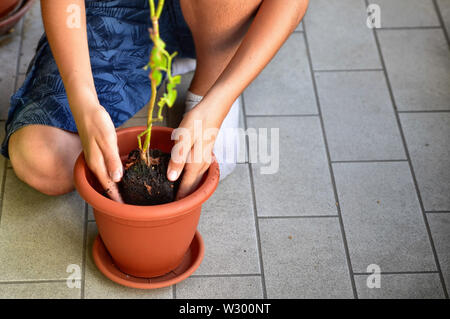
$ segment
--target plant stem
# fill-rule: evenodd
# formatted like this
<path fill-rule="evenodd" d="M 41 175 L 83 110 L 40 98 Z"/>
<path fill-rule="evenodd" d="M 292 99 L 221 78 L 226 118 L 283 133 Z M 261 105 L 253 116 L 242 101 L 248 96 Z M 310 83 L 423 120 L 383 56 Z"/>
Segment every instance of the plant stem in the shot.
<path fill-rule="evenodd" d="M 149 107 L 147 122 L 147 129 L 148 131 L 146 135 L 144 144 L 143 148 L 143 152 L 147 152 L 149 148 L 150 145 L 151 133 L 153 118 L 153 111 L 156 100 L 157 89 L 156 86 L 155 81 L 151 81 L 151 98 L 150 102 Z"/>
<path fill-rule="evenodd" d="M 147 133 L 145 137 L 145 141 L 143 146 L 142 153 L 146 154 L 148 159 L 148 154 L 150 146 L 151 134 L 152 125 L 153 119 L 153 112 L 156 100 L 157 92 L 156 80 L 150 76 L 151 86 L 151 97 L 149 107 L 147 122 Z M 155 7 L 154 0 L 149 0 L 150 10 L 150 18 L 152 22 L 153 29 L 152 30 L 153 35 L 153 40 L 156 41 L 159 37 L 159 28 L 158 19 L 161 14 L 163 5 L 165 0 L 159 0 L 157 10 L 155 14 Z"/>

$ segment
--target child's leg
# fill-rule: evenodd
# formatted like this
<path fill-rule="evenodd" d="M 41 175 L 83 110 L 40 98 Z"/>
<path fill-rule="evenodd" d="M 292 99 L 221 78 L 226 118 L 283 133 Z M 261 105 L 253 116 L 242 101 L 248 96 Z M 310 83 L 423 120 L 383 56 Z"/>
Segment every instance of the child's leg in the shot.
<path fill-rule="evenodd" d="M 239 46 L 251 22 L 252 18 L 261 2 L 260 0 L 232 1 L 216 0 L 180 0 L 183 15 L 191 31 L 194 40 L 197 62 L 196 71 L 189 90 L 196 95 L 204 96 L 220 75 L 235 53 Z"/>
<path fill-rule="evenodd" d="M 11 162 L 16 175 L 23 181 L 41 192 L 48 195 L 57 195 L 64 194 L 73 190 L 73 168 L 77 157 L 81 151 L 81 143 L 77 134 L 71 133 L 58 128 L 42 125 L 28 125 L 18 130 L 11 135 L 8 148 Z"/>
<path fill-rule="evenodd" d="M 186 111 L 192 109 L 202 98 L 218 78 L 237 50 L 250 24 L 253 15 L 262 0 L 251 0 L 243 2 L 216 0 L 197 0 L 193 2 L 186 0 L 181 0 L 181 5 L 184 17 L 193 35 L 197 59 L 196 71 L 186 98 Z M 239 98 L 233 104 L 221 127 L 214 146 L 214 152 L 219 162 L 221 180 L 233 171 L 236 165 L 239 151 L 239 137 L 237 133 L 239 122 Z M 223 10 L 216 9 L 221 7 Z"/>

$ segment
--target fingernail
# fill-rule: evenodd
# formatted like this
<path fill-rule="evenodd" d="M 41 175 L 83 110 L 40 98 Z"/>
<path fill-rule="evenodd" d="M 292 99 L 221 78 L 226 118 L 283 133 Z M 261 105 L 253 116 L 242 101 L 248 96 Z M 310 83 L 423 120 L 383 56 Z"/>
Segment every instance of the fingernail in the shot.
<path fill-rule="evenodd" d="M 178 173 L 174 170 L 173 170 L 169 172 L 168 177 L 169 180 L 174 181 L 177 179 Z"/>
<path fill-rule="evenodd" d="M 113 172 L 111 177 L 114 182 L 118 182 L 120 181 L 122 176 L 120 168 L 119 170 L 117 170 Z"/>

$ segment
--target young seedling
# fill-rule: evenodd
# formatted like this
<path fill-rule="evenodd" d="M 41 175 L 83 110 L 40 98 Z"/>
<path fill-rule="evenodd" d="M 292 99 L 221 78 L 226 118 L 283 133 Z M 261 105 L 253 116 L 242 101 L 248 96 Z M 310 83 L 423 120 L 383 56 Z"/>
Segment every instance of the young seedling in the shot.
<path fill-rule="evenodd" d="M 181 82 L 181 76 L 172 76 L 171 71 L 173 58 L 177 55 L 177 51 L 171 54 L 165 49 L 166 45 L 159 35 L 159 19 L 161 15 L 164 3 L 164 0 L 159 0 L 157 8 L 155 8 L 154 0 L 149 0 L 150 10 L 150 15 L 152 26 L 149 30 L 150 39 L 153 41 L 153 48 L 151 52 L 149 62 L 144 69 L 146 70 L 150 69 L 151 95 L 147 120 L 147 129 L 138 135 L 138 143 L 142 158 L 149 164 L 150 158 L 149 152 L 150 148 L 151 133 L 152 127 L 154 121 L 163 121 L 162 113 L 164 106 L 172 107 L 177 97 L 176 85 Z M 157 103 L 159 108 L 157 117 L 153 119 L 153 111 L 156 103 L 157 89 L 162 80 L 162 72 L 166 72 L 167 82 L 166 91 Z M 142 145 L 142 137 L 144 137 L 144 142 Z"/>

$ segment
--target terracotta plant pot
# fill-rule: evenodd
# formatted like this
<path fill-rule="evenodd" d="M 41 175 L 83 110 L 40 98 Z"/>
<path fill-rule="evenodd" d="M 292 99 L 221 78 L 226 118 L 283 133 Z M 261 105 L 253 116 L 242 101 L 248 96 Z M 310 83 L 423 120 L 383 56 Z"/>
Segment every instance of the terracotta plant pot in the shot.
<path fill-rule="evenodd" d="M 149 206 L 137 206 L 118 203 L 102 195 L 103 190 L 96 178 L 88 168 L 83 153 L 77 159 L 74 170 L 74 176 L 76 188 L 85 201 L 93 207 L 94 213 L 100 236 L 114 263 L 123 273 L 137 277 L 149 278 L 163 275 L 175 269 L 182 261 L 194 237 L 199 219 L 202 205 L 214 192 L 219 182 L 219 168 L 216 160 L 212 163 L 209 169 L 204 175 L 199 187 L 190 195 L 180 200 L 161 205 Z M 117 131 L 119 151 L 122 158 L 126 157 L 130 151 L 137 148 L 137 135 L 143 131 L 146 127 L 134 127 L 122 129 Z M 151 147 L 160 149 L 165 152 L 170 152 L 173 145 L 171 138 L 172 128 L 152 127 Z"/>
<path fill-rule="evenodd" d="M 6 15 L 16 7 L 20 0 L 1 0 L 0 3 L 0 19 Z"/>
<path fill-rule="evenodd" d="M 0 35 L 6 34 L 10 29 L 14 27 L 31 7 L 35 0 L 20 0 L 20 2 L 17 2 L 12 9 L 8 9 L 5 7 L 4 15 L 0 15 Z M 4 0 L 0 0 L 3 7 L 3 2 Z M 20 7 L 15 6 L 20 4 Z"/>

